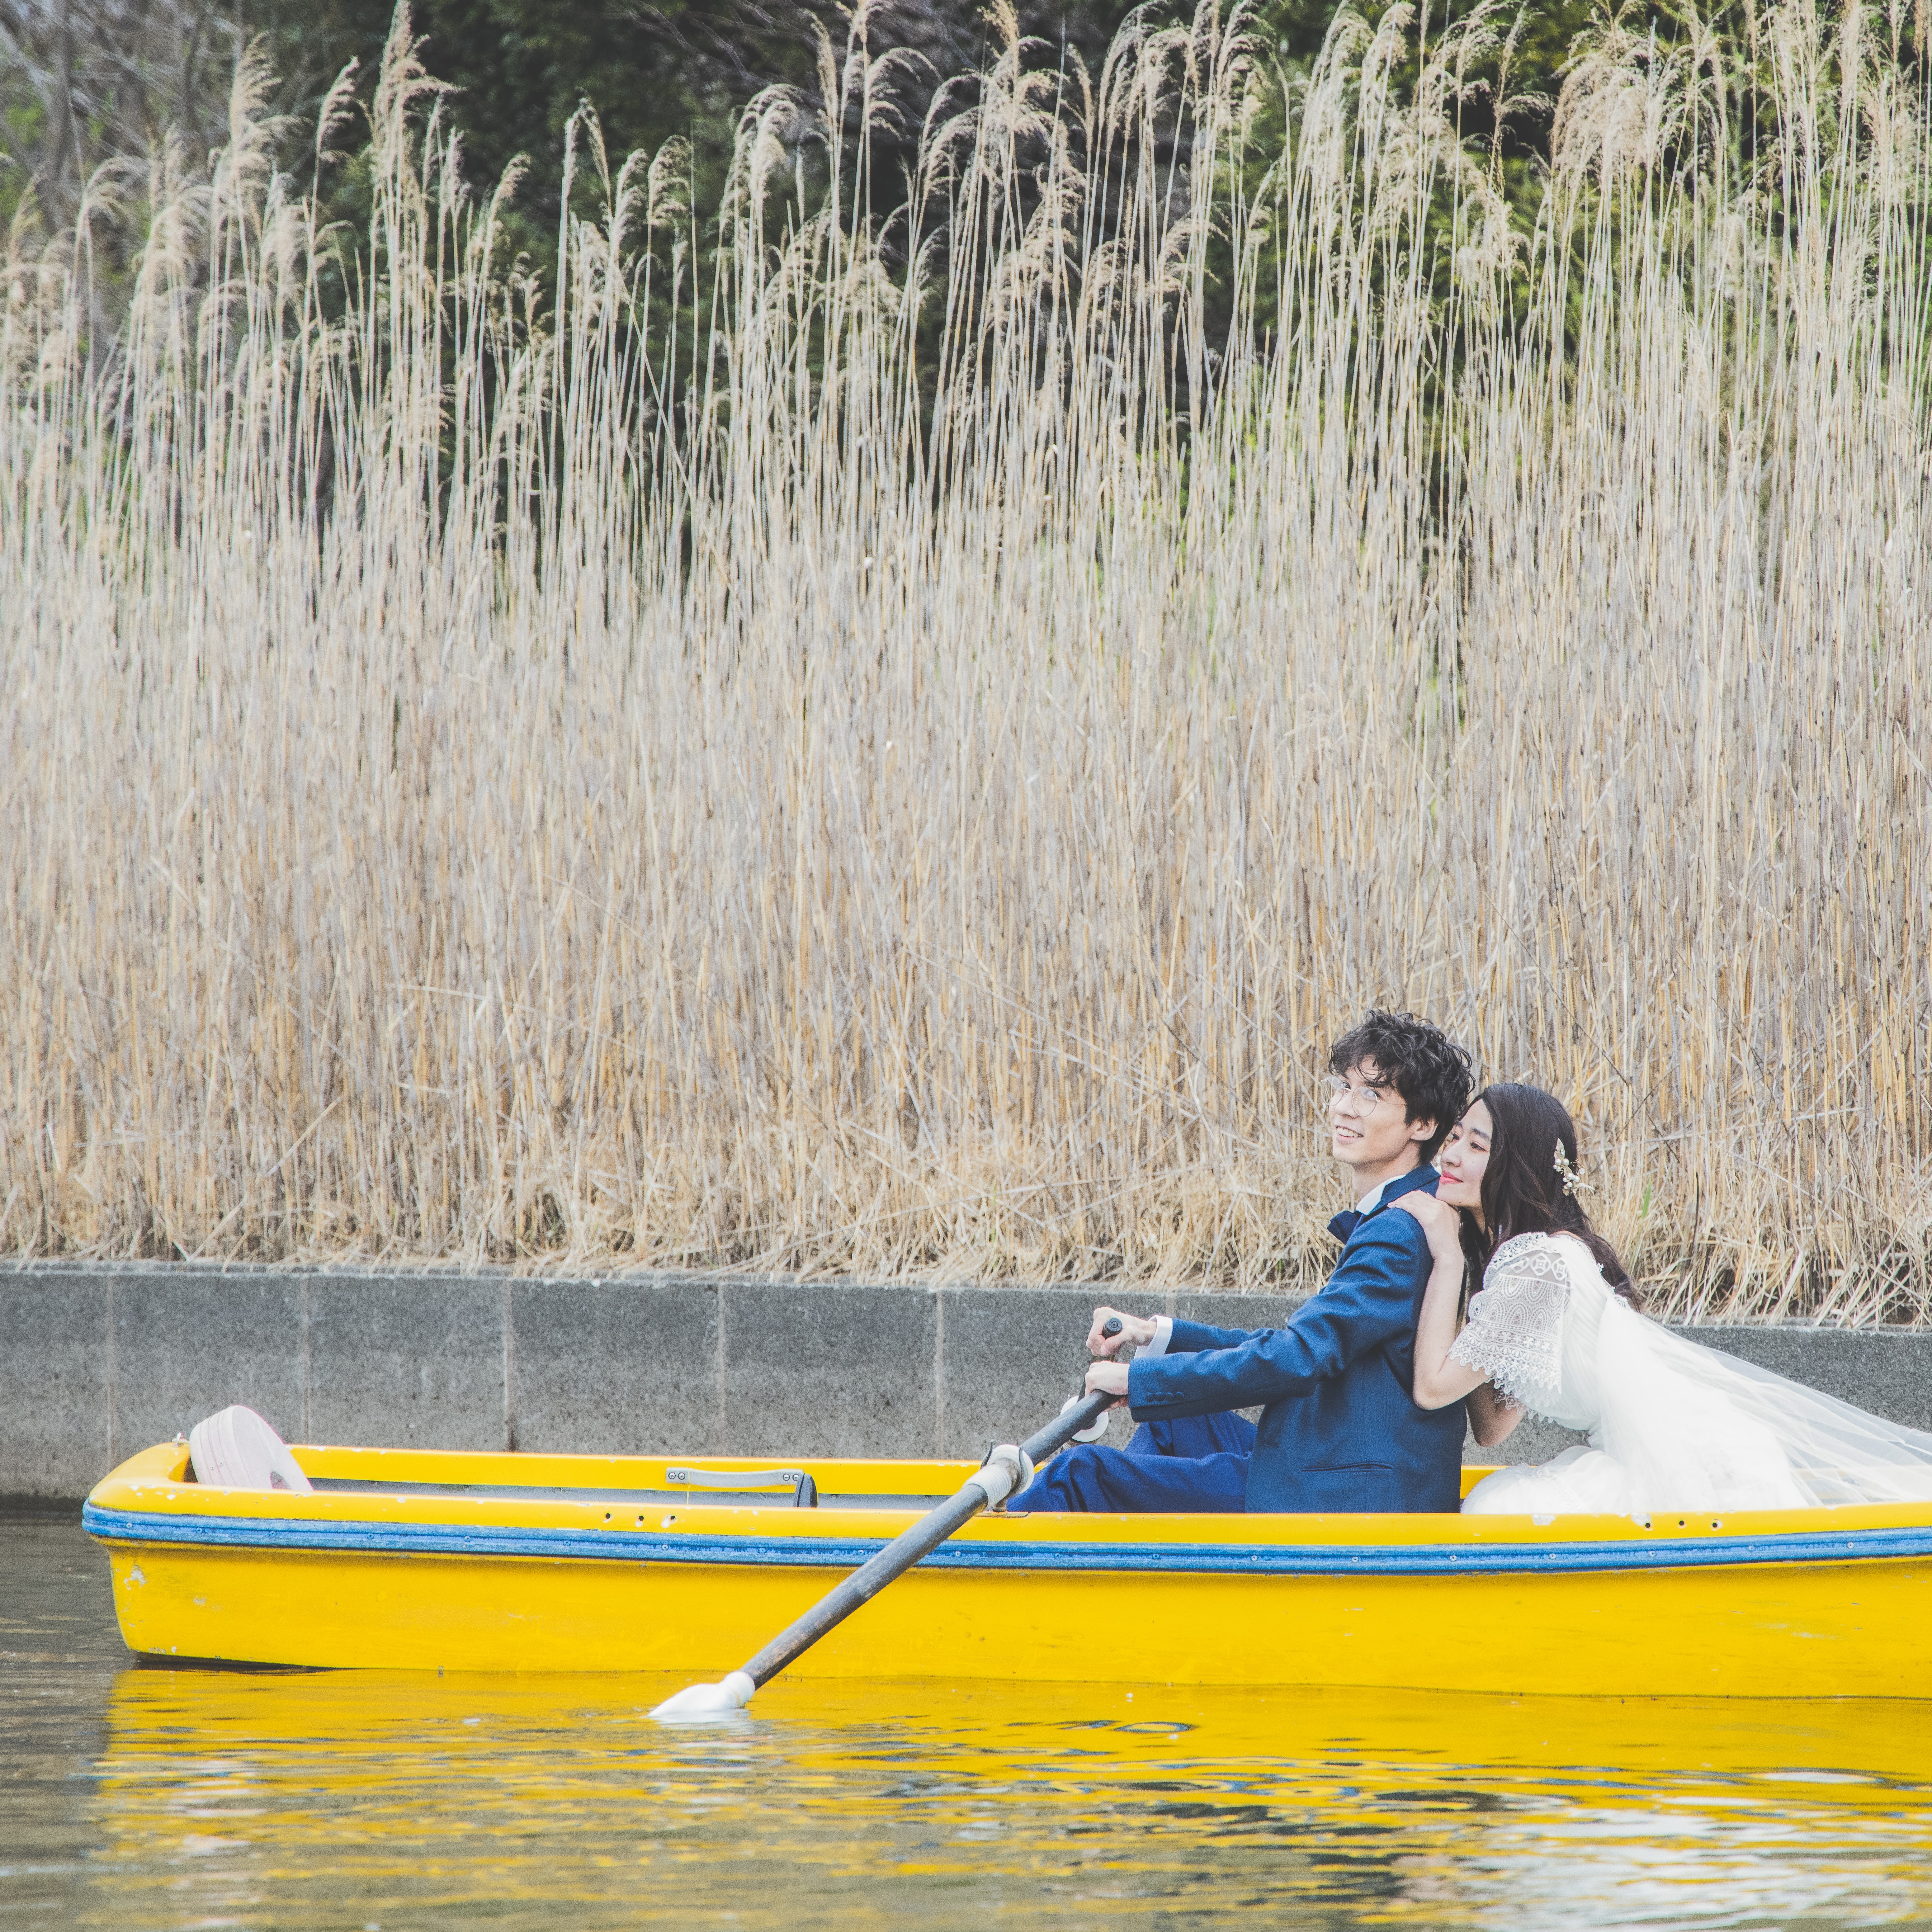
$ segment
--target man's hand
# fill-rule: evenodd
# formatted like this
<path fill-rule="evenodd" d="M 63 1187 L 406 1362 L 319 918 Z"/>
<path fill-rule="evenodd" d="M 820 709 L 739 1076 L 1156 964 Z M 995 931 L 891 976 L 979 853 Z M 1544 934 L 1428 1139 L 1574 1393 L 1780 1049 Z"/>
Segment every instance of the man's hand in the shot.
<path fill-rule="evenodd" d="M 1097 1358 L 1111 1360 L 1125 1345 L 1144 1346 L 1154 1341 L 1156 1327 L 1153 1319 L 1132 1316 L 1103 1305 L 1096 1310 L 1087 1342 L 1090 1354 Z M 1118 1319 L 1120 1324 L 1118 1332 L 1109 1336 L 1102 1334 L 1104 1325 L 1111 1319 Z"/>
<path fill-rule="evenodd" d="M 1120 1398 L 1112 1406 L 1120 1406 L 1128 1394 L 1130 1369 L 1126 1364 L 1111 1361 L 1100 1361 L 1091 1365 L 1087 1372 L 1084 1385 L 1087 1394 L 1104 1393 Z"/>

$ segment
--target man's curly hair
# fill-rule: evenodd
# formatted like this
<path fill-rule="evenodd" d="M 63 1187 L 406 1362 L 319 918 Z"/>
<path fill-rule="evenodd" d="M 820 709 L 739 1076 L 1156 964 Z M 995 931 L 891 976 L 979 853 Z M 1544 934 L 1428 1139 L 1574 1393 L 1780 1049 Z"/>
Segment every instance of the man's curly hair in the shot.
<path fill-rule="evenodd" d="M 1424 1160 L 1432 1159 L 1452 1127 L 1469 1106 L 1473 1084 L 1471 1056 L 1432 1023 L 1412 1015 L 1372 1009 L 1360 1022 L 1335 1042 L 1329 1058 L 1330 1066 L 1340 1076 L 1366 1060 L 1372 1060 L 1382 1081 L 1400 1094 L 1406 1105 L 1407 1122 L 1430 1121 L 1435 1131 L 1420 1148 Z"/>

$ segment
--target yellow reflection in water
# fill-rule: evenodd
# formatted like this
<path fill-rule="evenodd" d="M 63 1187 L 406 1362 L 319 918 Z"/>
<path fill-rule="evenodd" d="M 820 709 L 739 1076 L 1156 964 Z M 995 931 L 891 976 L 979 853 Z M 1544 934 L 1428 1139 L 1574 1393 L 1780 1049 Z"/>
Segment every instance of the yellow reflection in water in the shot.
<path fill-rule="evenodd" d="M 666 1730 L 644 1714 L 674 1684 L 663 1678 L 440 1678 L 375 1672 L 273 1675 L 134 1670 L 118 1679 L 102 1770 L 104 1850 L 84 1922 L 146 1926 L 718 1924 L 743 1926 L 1194 1925 L 1237 1916 L 1294 1926 L 1503 1927 L 1932 1925 L 1932 1711 L 1923 1705 L 1452 1699 L 1414 1694 L 1240 1694 L 1135 1687 L 777 1684 L 731 1726 Z"/>

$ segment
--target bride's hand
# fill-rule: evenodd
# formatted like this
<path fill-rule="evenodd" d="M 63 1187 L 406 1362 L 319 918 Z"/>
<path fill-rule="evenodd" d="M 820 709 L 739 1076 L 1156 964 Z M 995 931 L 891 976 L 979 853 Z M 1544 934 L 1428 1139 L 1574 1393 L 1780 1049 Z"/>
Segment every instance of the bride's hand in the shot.
<path fill-rule="evenodd" d="M 1461 1255 L 1460 1217 L 1456 1210 L 1437 1199 L 1433 1195 L 1418 1188 L 1400 1196 L 1393 1205 L 1408 1213 L 1421 1224 L 1433 1258 L 1438 1262 Z"/>

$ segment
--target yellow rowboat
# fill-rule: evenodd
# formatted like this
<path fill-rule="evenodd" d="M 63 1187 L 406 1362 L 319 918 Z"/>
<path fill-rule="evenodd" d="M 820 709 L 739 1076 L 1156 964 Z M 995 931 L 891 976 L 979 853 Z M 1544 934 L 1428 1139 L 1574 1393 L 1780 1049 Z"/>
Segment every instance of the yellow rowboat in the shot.
<path fill-rule="evenodd" d="M 1088 1681 L 1124 1654 L 1148 1679 L 1168 1684 L 1448 1688 L 1509 1694 L 1932 1697 L 1932 1504 L 1670 1516 L 1029 1515 L 1022 1496 L 1008 1510 L 982 1515 L 797 1660 L 798 1677 Z M 314 1494 L 202 1485 L 192 1480 L 185 1444 L 161 1444 L 124 1462 L 88 1498 L 83 1525 L 109 1549 L 119 1625 L 130 1650 L 154 1657 L 282 1665 L 498 1672 L 729 1670 L 966 1478 L 967 1462 L 817 1460 L 782 1471 L 726 1459 L 505 1455 L 295 1447 Z"/>

